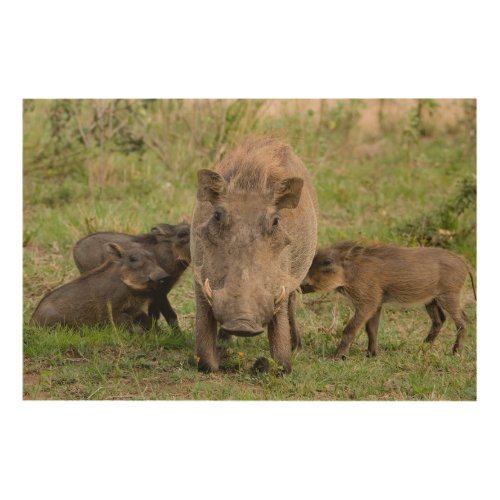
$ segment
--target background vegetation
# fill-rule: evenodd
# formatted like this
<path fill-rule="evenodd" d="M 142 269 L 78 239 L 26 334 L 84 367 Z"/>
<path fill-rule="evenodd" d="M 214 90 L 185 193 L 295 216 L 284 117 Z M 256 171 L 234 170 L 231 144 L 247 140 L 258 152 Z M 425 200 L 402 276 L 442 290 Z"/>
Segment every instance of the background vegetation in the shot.
<path fill-rule="evenodd" d="M 268 354 L 267 338 L 239 339 L 230 344 L 222 373 L 207 375 L 197 373 L 194 360 L 194 299 L 190 269 L 170 297 L 180 317 L 182 333 L 172 333 L 163 321 L 158 330 L 140 338 L 111 328 L 78 331 L 34 329 L 26 325 L 35 307 L 45 293 L 79 275 L 71 259 L 71 246 L 85 234 L 103 229 L 135 233 L 147 232 L 155 223 L 189 221 L 195 202 L 196 170 L 212 166 L 230 148 L 248 133 L 275 133 L 289 142 L 306 164 L 315 181 L 320 207 L 319 244 L 352 238 L 413 245 L 440 245 L 464 254 L 475 267 L 476 251 L 476 142 L 475 101 L 422 100 L 206 101 L 159 100 L 28 100 L 24 101 L 24 398 L 41 399 L 476 399 L 476 351 L 475 304 L 469 282 L 463 298 L 471 322 L 463 356 L 450 355 L 456 330 L 449 320 L 432 349 L 421 346 L 430 324 L 424 309 L 387 308 L 382 316 L 380 337 L 381 355 L 373 360 L 365 358 L 366 334 L 360 333 L 346 362 L 332 362 L 332 354 L 350 313 L 349 305 L 334 293 L 303 296 L 298 315 L 305 347 L 294 356 L 291 376 L 251 375 L 250 368 L 256 357 Z"/>

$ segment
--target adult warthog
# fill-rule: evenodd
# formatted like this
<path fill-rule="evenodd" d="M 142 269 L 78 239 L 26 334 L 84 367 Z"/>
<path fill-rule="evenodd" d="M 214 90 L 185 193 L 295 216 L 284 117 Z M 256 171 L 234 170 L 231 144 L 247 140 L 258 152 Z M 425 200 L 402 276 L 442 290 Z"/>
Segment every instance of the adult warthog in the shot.
<path fill-rule="evenodd" d="M 222 333 L 243 336 L 252 336 L 262 333 L 267 326 L 271 356 L 287 372 L 291 371 L 291 347 L 298 347 L 300 340 L 295 322 L 295 294 L 307 272 L 315 253 L 317 238 L 317 200 L 311 179 L 301 160 L 292 152 L 289 146 L 273 138 L 259 137 L 248 139 L 230 153 L 212 170 L 199 170 L 198 175 L 197 203 L 192 224 L 191 249 L 196 297 L 196 345 L 199 371 L 218 371 L 220 353 L 216 346 L 217 322 Z"/>

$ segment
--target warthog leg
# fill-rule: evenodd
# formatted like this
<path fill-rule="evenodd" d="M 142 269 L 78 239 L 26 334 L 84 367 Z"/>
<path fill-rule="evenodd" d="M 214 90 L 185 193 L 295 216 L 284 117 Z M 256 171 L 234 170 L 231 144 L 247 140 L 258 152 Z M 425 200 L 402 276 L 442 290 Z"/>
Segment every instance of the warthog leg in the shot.
<path fill-rule="evenodd" d="M 217 327 L 217 323 L 215 319 L 211 308 L 200 286 L 196 282 L 195 286 L 196 304 L 196 351 L 198 358 L 198 370 L 204 372 L 210 372 L 219 370 L 219 354 L 216 348 Z"/>
<path fill-rule="evenodd" d="M 290 324 L 288 312 L 288 301 L 286 301 L 275 314 L 272 321 L 268 325 L 268 335 L 270 347 L 270 352 L 273 359 L 282 366 L 285 373 L 291 372 L 291 357 L 292 343 L 290 329 Z"/>
<path fill-rule="evenodd" d="M 437 297 L 437 303 L 447 312 L 448 312 L 455 324 L 457 329 L 457 336 L 456 341 L 453 347 L 453 353 L 456 354 L 460 353 L 463 347 L 464 340 L 467 330 L 468 319 L 466 314 L 461 307 L 460 300 L 460 296 L 455 294 L 451 295 L 446 295 Z"/>
<path fill-rule="evenodd" d="M 431 319 L 432 323 L 429 333 L 425 339 L 425 342 L 432 343 L 435 339 L 439 333 L 446 318 L 443 311 L 435 300 L 434 300 L 429 303 L 424 305 L 428 314 Z"/>
<path fill-rule="evenodd" d="M 366 322 L 365 329 L 367 333 L 368 337 L 368 347 L 367 356 L 376 356 L 378 348 L 377 339 L 379 323 L 381 311 L 381 307 L 379 307 L 373 316 Z"/>
<path fill-rule="evenodd" d="M 179 327 L 177 315 L 171 305 L 166 295 L 158 298 L 156 302 L 157 306 L 162 314 L 165 318 L 169 326 L 174 329 L 178 329 Z"/>
<path fill-rule="evenodd" d="M 297 324 L 295 315 L 296 307 L 296 293 L 298 293 L 294 291 L 290 293 L 288 303 L 288 313 L 290 329 L 292 350 L 297 350 L 302 346 L 301 341 L 300 335 Z"/>
<path fill-rule="evenodd" d="M 378 306 L 365 306 L 360 308 L 356 309 L 354 315 L 347 324 L 343 332 L 342 338 L 334 355 L 335 359 L 341 359 L 345 358 L 358 330 L 376 313 Z"/>

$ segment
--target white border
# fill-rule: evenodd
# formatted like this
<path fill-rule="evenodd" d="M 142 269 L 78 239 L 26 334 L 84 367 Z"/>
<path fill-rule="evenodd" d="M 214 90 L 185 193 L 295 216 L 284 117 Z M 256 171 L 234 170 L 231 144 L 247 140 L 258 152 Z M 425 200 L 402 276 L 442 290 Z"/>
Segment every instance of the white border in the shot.
<path fill-rule="evenodd" d="M 495 476 L 497 465 L 490 455 L 499 449 L 498 370 L 499 337 L 497 313 L 498 156 L 499 114 L 497 65 L 498 29 L 493 3 L 445 2 L 295 2 L 188 2 L 168 8 L 161 2 L 89 2 L 82 3 L 54 2 L 23 2 L 1 7 L 2 80 L 1 107 L 3 248 L 3 357 L 1 379 L 3 400 L 1 452 L 4 498 L 70 498 L 107 497 L 134 498 L 169 494 L 188 498 L 325 497 L 444 498 L 494 497 L 500 491 Z M 477 403 L 148 403 L 22 402 L 21 366 L 21 157 L 22 145 L 21 98 L 34 97 L 245 97 L 479 97 L 479 180 L 478 337 L 479 382 Z"/>

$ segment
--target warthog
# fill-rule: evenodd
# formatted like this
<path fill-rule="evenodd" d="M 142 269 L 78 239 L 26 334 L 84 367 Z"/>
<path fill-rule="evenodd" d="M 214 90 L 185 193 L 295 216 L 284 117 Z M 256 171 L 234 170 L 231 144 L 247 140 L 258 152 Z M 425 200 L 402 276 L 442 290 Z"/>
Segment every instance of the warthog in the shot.
<path fill-rule="evenodd" d="M 178 328 L 177 316 L 168 299 L 167 295 L 190 263 L 190 225 L 182 223 L 177 225 L 160 224 L 152 228 L 151 233 L 137 236 L 113 232 L 103 232 L 91 234 L 78 241 L 73 248 L 73 257 L 76 265 L 82 274 L 101 265 L 107 258 L 106 245 L 111 242 L 117 243 L 125 249 L 130 249 L 137 244 L 154 254 L 155 260 L 168 276 L 162 281 L 162 285 L 152 291 L 152 300 L 149 306 L 149 316 L 156 321 L 161 313 L 171 327 Z"/>
<path fill-rule="evenodd" d="M 167 278 L 167 274 L 158 265 L 153 255 L 148 251 L 139 246 L 126 250 L 115 243 L 107 243 L 108 258 L 102 265 L 82 275 L 78 278 L 48 293 L 40 302 L 30 320 L 31 324 L 42 326 L 64 325 L 68 326 L 95 325 L 111 321 L 118 325 L 124 325 L 134 331 L 140 331 L 151 328 L 151 320 L 143 310 L 151 302 L 151 292 Z"/>
<path fill-rule="evenodd" d="M 452 352 L 457 353 L 462 350 L 467 328 L 468 319 L 461 305 L 461 293 L 468 273 L 470 276 L 475 296 L 474 284 L 470 268 L 464 258 L 448 250 L 428 247 L 411 248 L 383 245 L 364 245 L 349 241 L 342 241 L 331 247 L 318 250 L 306 278 L 301 287 L 303 293 L 336 289 L 351 300 L 355 308 L 355 314 L 345 327 L 341 341 L 335 353 L 335 358 L 345 358 L 359 328 L 365 324 L 368 340 L 368 356 L 377 355 L 377 334 L 382 305 L 388 302 L 404 304 L 420 303 L 424 305 L 432 321 L 431 329 L 425 341 L 432 343 L 437 336 L 446 318 L 444 311 L 448 313 L 455 323 L 458 333 Z"/>
<path fill-rule="evenodd" d="M 311 263 L 315 251 L 317 227 L 317 200 L 309 174 L 301 161 L 288 146 L 273 138 L 249 138 L 229 154 L 212 170 L 199 170 L 198 175 L 197 205 L 193 217 L 191 244 L 196 301 L 196 347 L 199 371 L 214 371 L 219 369 L 219 351 L 216 347 L 217 321 L 223 333 L 244 336 L 258 335 L 267 326 L 271 355 L 286 373 L 291 370 L 291 350 L 300 343 L 295 323 L 295 294 Z"/>

